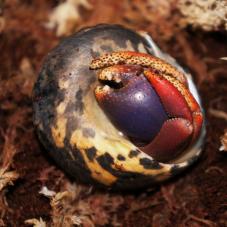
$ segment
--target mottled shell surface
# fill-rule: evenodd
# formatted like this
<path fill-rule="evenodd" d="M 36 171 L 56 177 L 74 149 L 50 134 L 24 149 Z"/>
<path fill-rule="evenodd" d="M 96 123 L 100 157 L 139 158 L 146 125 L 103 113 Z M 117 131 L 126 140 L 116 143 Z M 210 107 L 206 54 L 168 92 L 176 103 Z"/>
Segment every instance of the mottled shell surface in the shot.
<path fill-rule="evenodd" d="M 45 60 L 38 79 L 35 85 L 33 97 L 34 103 L 34 122 L 38 132 L 40 139 L 46 148 L 63 170 L 75 178 L 87 183 L 94 183 L 116 189 L 132 189 L 144 187 L 156 182 L 159 182 L 177 174 L 193 163 L 200 156 L 205 132 L 204 126 L 198 140 L 193 146 L 189 148 L 178 158 L 170 163 L 162 163 L 158 162 L 148 155 L 143 152 L 120 133 L 111 123 L 97 103 L 94 94 L 94 89 L 99 83 L 97 78 L 96 71 L 89 69 L 90 62 L 95 58 L 102 54 L 117 51 L 127 50 L 152 54 L 169 62 L 182 71 L 183 69 L 169 56 L 161 52 L 149 36 L 145 33 L 138 33 L 117 25 L 99 25 L 95 27 L 84 29 L 61 42 L 58 46 L 49 53 Z M 199 103 L 199 97 L 189 74 L 186 73 L 190 90 Z"/>

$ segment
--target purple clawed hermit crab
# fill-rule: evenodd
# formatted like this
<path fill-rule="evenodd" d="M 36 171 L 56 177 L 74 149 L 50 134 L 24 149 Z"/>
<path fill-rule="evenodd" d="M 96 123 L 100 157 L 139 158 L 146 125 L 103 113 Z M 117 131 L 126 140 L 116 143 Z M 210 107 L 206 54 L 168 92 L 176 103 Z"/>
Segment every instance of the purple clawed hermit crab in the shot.
<path fill-rule="evenodd" d="M 200 156 L 205 132 L 200 100 L 195 86 L 190 76 L 169 56 L 161 51 L 146 33 L 138 33 L 117 25 L 99 25 L 81 31 L 66 39 L 47 56 L 34 89 L 34 117 L 39 137 L 59 165 L 69 174 L 83 181 L 104 185 L 117 189 L 133 189 L 147 186 L 153 183 L 162 181 L 180 172 L 193 163 Z"/>

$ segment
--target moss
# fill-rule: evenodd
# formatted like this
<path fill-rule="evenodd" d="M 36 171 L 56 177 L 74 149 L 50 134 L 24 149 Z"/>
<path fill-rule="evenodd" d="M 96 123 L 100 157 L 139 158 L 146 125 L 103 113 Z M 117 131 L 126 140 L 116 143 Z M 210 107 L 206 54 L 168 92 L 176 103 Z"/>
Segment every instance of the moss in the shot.
<path fill-rule="evenodd" d="M 227 2 L 224 0 L 205 0 L 207 1 L 201 0 L 179 0 L 178 5 L 178 7 L 183 16 L 183 18 L 182 22 L 187 25 L 188 24 L 193 26 L 194 27 L 202 28 L 203 30 L 208 31 L 227 30 Z"/>

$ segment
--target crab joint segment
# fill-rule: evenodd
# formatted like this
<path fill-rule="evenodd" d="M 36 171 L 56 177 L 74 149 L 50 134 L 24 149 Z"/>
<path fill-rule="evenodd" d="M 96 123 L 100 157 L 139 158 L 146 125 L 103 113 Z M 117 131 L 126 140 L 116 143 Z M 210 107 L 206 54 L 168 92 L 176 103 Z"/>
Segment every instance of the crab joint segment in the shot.
<path fill-rule="evenodd" d="M 192 144 L 198 136 L 200 132 L 202 125 L 203 121 L 203 117 L 199 106 L 197 102 L 193 96 L 187 88 L 179 81 L 172 77 L 168 76 L 160 76 L 158 77 L 155 73 L 150 70 L 145 70 L 144 74 L 150 82 L 155 89 L 159 96 L 167 112 L 171 118 L 181 117 L 188 120 L 189 122 L 193 124 L 193 129 Z"/>

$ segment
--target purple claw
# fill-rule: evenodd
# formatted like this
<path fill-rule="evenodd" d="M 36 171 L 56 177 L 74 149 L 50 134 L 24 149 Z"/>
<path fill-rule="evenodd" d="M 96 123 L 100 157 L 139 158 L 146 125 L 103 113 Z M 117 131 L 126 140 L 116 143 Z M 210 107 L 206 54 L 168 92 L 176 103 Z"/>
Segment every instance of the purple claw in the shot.
<path fill-rule="evenodd" d="M 107 68 L 103 70 L 99 76 L 99 78 L 104 85 L 98 87 L 95 91 L 96 98 L 101 107 L 109 117 L 112 122 L 122 133 L 126 135 L 136 144 L 141 146 L 150 142 L 159 132 L 163 124 L 168 118 L 168 117 L 163 107 L 157 94 L 143 74 L 140 66 L 126 65 L 119 65 Z"/>

